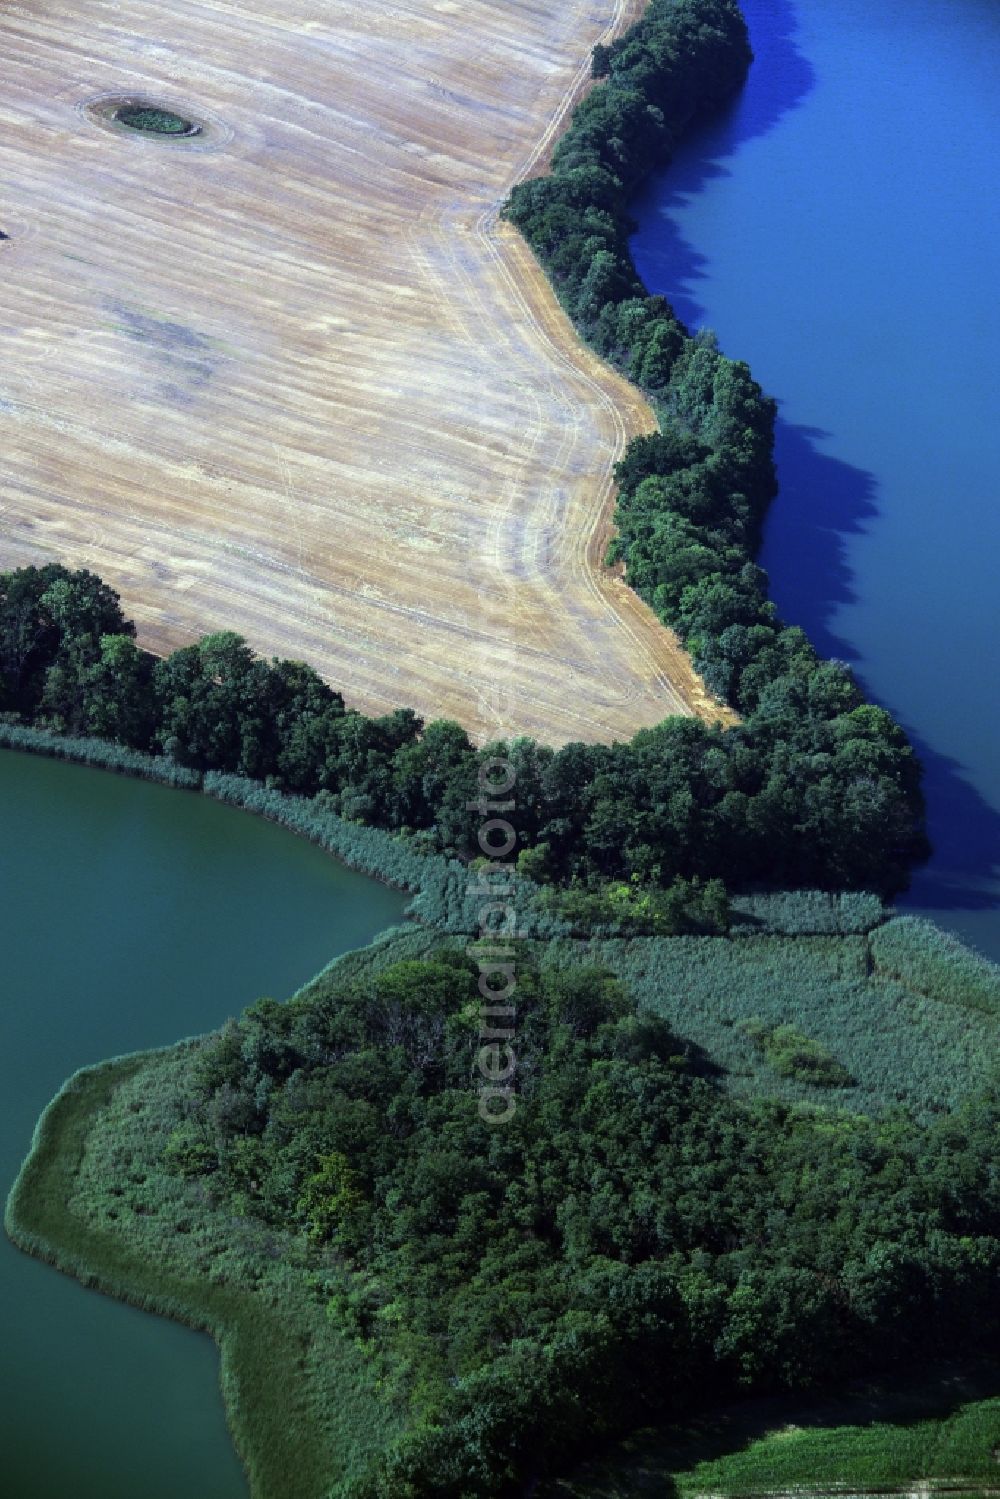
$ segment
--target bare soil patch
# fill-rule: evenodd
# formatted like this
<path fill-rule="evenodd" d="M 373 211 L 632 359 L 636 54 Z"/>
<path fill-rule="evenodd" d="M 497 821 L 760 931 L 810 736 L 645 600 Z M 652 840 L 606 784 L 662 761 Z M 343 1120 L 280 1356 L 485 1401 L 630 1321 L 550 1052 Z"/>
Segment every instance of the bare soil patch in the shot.
<path fill-rule="evenodd" d="M 121 10 L 90 0 L 63 7 L 31 0 L 2 12 L 6 113 L 0 148 L 8 220 L 30 227 L 6 245 L 0 307 L 4 354 L 5 474 L 0 496 L 0 567 L 57 559 L 97 570 L 119 589 L 146 645 L 164 652 L 215 628 L 237 628 L 260 650 L 308 660 L 369 713 L 404 705 L 461 720 L 478 736 L 515 729 L 557 742 L 620 738 L 673 712 L 714 712 L 680 644 L 601 562 L 612 498 L 611 467 L 629 437 L 653 425 L 642 397 L 581 346 L 522 242 L 495 215 L 512 182 L 543 158 L 586 78 L 590 45 L 627 21 L 633 0 L 568 0 L 559 6 L 516 0 L 375 0 L 368 6 L 317 0 L 137 0 Z M 204 125 L 202 133 L 165 143 L 87 122 L 95 100 L 142 98 Z"/>

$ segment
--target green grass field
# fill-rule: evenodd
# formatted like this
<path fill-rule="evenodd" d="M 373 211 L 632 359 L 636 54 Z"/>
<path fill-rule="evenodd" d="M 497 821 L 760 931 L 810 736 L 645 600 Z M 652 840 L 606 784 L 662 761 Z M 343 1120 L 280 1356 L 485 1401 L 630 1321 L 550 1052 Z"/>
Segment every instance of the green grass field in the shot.
<path fill-rule="evenodd" d="M 1000 1473 L 994 1451 L 1000 1442 L 1000 1397 L 963 1406 L 950 1416 L 905 1425 L 877 1422 L 869 1426 L 788 1427 L 754 1442 L 743 1452 L 700 1464 L 676 1476 L 680 1494 L 716 1493 L 732 1495 L 804 1488 L 818 1489 L 840 1487 L 859 1489 L 912 1488 L 919 1483 L 972 1485 L 978 1481 L 1000 1489 Z"/>
<path fill-rule="evenodd" d="M 628 1499 L 632 1496 L 687 1499 L 715 1496 L 732 1499 L 755 1495 L 943 1491 L 975 1494 L 1000 1493 L 1000 1393 L 983 1396 L 984 1390 L 1000 1391 L 1000 1371 L 934 1373 L 915 1382 L 866 1389 L 811 1404 L 790 1399 L 748 1402 L 685 1432 L 641 1434 L 568 1479 L 542 1492 L 551 1499 Z"/>

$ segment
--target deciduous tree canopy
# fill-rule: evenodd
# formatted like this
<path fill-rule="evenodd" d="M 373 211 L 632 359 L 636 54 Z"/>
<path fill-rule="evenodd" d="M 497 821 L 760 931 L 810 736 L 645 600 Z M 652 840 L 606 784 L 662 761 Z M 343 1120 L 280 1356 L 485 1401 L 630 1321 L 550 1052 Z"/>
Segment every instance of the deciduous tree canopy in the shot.
<path fill-rule="evenodd" d="M 614 746 L 570 744 L 556 751 L 527 739 L 475 748 L 459 725 L 442 720 L 425 725 L 407 709 L 374 720 L 345 709 L 342 698 L 303 663 L 259 659 L 239 636 L 225 631 L 158 662 L 140 649 L 112 591 L 91 575 L 52 567 L 0 574 L 0 703 L 8 715 L 74 735 L 100 734 L 129 748 L 166 754 L 180 766 L 235 773 L 305 796 L 319 795 L 341 817 L 415 837 L 422 848 L 470 859 L 479 856 L 477 794 L 479 767 L 499 753 L 516 767 L 513 816 L 523 868 L 536 879 L 584 888 L 608 879 L 645 889 L 670 887 L 678 878 L 747 886 L 899 889 L 923 847 L 918 767 L 901 730 L 884 711 L 866 704 L 846 668 L 817 660 L 799 631 L 770 632 L 762 624 L 729 625 L 723 633 L 737 655 L 763 631 L 780 672 L 765 681 L 749 721 L 725 733 L 693 719 L 672 718 Z M 662 590 L 676 592 L 678 576 L 699 572 L 703 548 L 674 520 L 675 550 L 665 559 Z M 684 588 L 685 607 L 711 614 L 721 585 L 709 575 Z"/>
<path fill-rule="evenodd" d="M 414 1411 L 412 1433 L 371 1472 L 337 1492 L 372 1499 L 512 1494 L 604 1436 L 679 1413 L 726 1391 L 799 1388 L 872 1367 L 995 1346 L 1000 1262 L 1000 1186 L 991 1167 L 1000 1105 L 995 1089 L 922 1128 L 897 1111 L 877 1119 L 728 1097 L 657 1017 L 637 1013 L 619 982 L 596 967 L 517 964 L 517 1111 L 500 1128 L 483 1124 L 473 1101 L 481 1006 L 472 961 L 444 945 L 423 960 L 399 961 L 338 982 L 336 974 L 285 1007 L 264 1001 L 206 1045 L 194 1065 L 187 1115 L 169 1145 L 174 1167 L 203 1185 L 218 1205 L 304 1235 L 316 1254 L 316 1290 L 344 1331 L 385 1362 Z M 780 1069 L 808 1071 L 814 1084 L 836 1085 L 844 1069 L 795 1028 L 758 1026 L 755 1032 Z"/>

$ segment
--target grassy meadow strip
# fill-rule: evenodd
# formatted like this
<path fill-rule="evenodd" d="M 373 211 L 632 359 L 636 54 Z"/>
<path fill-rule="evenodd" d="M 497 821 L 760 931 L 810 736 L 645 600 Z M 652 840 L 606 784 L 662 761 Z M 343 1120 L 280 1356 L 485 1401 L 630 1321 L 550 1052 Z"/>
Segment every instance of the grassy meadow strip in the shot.
<path fill-rule="evenodd" d="M 203 778 L 200 771 L 181 765 L 168 756 L 151 754 L 114 742 L 94 737 L 65 735 L 44 729 L 0 720 L 0 747 L 113 771 L 157 782 L 180 789 L 200 790 Z"/>
<path fill-rule="evenodd" d="M 846 935 L 867 933 L 886 920 L 886 908 L 878 896 L 868 892 L 832 892 L 820 890 L 795 890 L 733 895 L 730 900 L 731 934 L 775 933 L 790 936 Z"/>
<path fill-rule="evenodd" d="M 477 879 L 460 860 L 427 851 L 408 837 L 337 816 L 320 798 L 300 797 L 274 790 L 248 778 L 208 771 L 202 780 L 205 793 L 223 802 L 249 810 L 309 839 L 355 870 L 416 896 L 406 911 L 412 919 L 446 933 L 471 935 L 478 932 L 483 897 L 471 891 Z M 568 935 L 570 924 L 540 898 L 540 888 L 530 879 L 511 876 L 509 897 L 516 910 L 518 928 L 538 939 Z"/>
<path fill-rule="evenodd" d="M 232 1436 L 247 1472 L 251 1495 L 275 1499 L 322 1499 L 329 1480 L 384 1444 L 395 1430 L 391 1400 L 377 1391 L 375 1373 L 353 1346 L 322 1319 L 307 1272 L 277 1239 L 225 1214 L 204 1212 L 204 1204 L 179 1202 L 178 1183 L 161 1168 L 167 1135 L 176 1122 L 176 1083 L 196 1042 L 128 1057 L 75 1073 L 42 1115 L 28 1156 L 8 1200 L 4 1227 L 15 1244 L 94 1289 L 212 1335 L 220 1348 L 222 1391 Z"/>
<path fill-rule="evenodd" d="M 785 1397 L 739 1403 L 680 1429 L 640 1433 L 566 1479 L 542 1489 L 539 1499 L 631 1499 L 646 1495 L 664 1499 L 747 1499 L 770 1495 L 830 1495 L 966 1493 L 979 1496 L 1000 1493 L 1000 1369 L 934 1371 L 811 1401 Z"/>
<path fill-rule="evenodd" d="M 859 1426 L 792 1427 L 773 1432 L 737 1454 L 699 1464 L 675 1477 L 679 1496 L 710 1494 L 741 1496 L 794 1491 L 799 1492 L 841 1490 L 857 1492 L 982 1485 L 1000 1493 L 1000 1475 L 995 1451 L 1000 1443 L 1000 1397 L 965 1405 L 949 1416 L 904 1423 L 878 1421 Z"/>

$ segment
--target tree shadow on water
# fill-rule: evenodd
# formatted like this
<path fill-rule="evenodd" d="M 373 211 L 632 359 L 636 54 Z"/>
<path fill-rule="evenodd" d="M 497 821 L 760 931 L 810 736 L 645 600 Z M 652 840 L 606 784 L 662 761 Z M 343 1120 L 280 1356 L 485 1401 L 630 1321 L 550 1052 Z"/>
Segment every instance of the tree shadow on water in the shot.
<path fill-rule="evenodd" d="M 952 911 L 982 911 L 1000 908 L 1000 811 L 984 799 L 968 781 L 959 762 L 934 750 L 920 735 L 908 730 L 913 747 L 924 768 L 923 786 L 928 808 L 928 832 L 934 852 L 930 863 L 916 872 L 906 905 L 913 911 L 921 907 Z"/>
<path fill-rule="evenodd" d="M 637 266 L 649 290 L 665 294 L 682 320 L 692 329 L 706 324 L 706 311 L 698 299 L 698 284 L 706 278 L 706 258 L 683 237 L 676 212 L 703 191 L 708 183 L 729 173 L 731 160 L 743 144 L 768 132 L 807 98 L 815 83 L 815 70 L 796 45 L 796 7 L 790 0 L 743 0 L 756 60 L 744 89 L 723 111 L 691 133 L 667 170 L 653 178 L 632 207 L 640 226 L 631 243 Z M 769 514 L 760 562 L 771 576 L 771 593 L 784 620 L 801 626 L 822 655 L 851 663 L 869 697 L 876 699 L 859 668 L 858 650 L 835 633 L 834 620 L 842 608 L 857 602 L 846 539 L 864 532 L 879 512 L 876 477 L 823 451 L 826 433 L 779 419 L 775 433 L 780 490 Z M 907 724 L 894 704 L 886 702 L 905 727 L 925 770 L 924 788 L 929 810 L 929 831 L 935 852 L 931 864 L 918 874 L 916 896 L 930 908 L 975 910 L 997 905 L 1000 875 L 1000 813 L 969 783 L 960 764 L 937 751 Z"/>
<path fill-rule="evenodd" d="M 783 620 L 801 626 L 822 656 L 850 663 L 869 699 L 880 700 L 865 678 L 856 647 L 836 633 L 833 622 L 839 610 L 858 601 L 844 538 L 862 533 L 878 513 L 876 477 L 824 452 L 821 445 L 828 434 L 820 430 L 791 424 L 778 417 L 775 448 L 780 490 L 769 513 L 759 560 L 771 579 L 769 590 Z M 928 907 L 956 910 L 983 910 L 997 905 L 1000 876 L 1000 813 L 969 782 L 960 763 L 936 750 L 890 701 L 884 705 L 901 721 L 923 766 L 933 860 L 917 876 L 915 895 Z"/>
<path fill-rule="evenodd" d="M 841 607 L 857 602 L 845 538 L 862 533 L 878 514 L 876 476 L 824 452 L 821 443 L 830 435 L 820 429 L 790 424 L 779 416 L 775 430 L 775 457 L 779 478 L 779 491 L 769 510 L 759 562 L 770 575 L 770 592 L 783 618 L 802 627 L 821 655 L 855 663 L 858 651 L 833 632 L 831 621 Z"/>
<path fill-rule="evenodd" d="M 643 226 L 631 241 L 640 275 L 651 290 L 666 292 L 678 316 L 693 330 L 705 321 L 693 287 L 705 274 L 705 260 L 683 237 L 672 214 L 701 192 L 709 181 L 728 174 L 727 160 L 745 143 L 768 132 L 789 112 L 803 102 L 815 84 L 815 69 L 795 45 L 796 15 L 790 0 L 744 0 L 742 7 L 748 23 L 755 59 L 746 83 L 729 104 L 687 135 L 680 153 L 664 171 L 653 175 L 634 203 L 633 212 Z"/>

